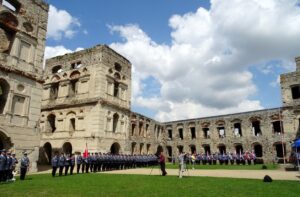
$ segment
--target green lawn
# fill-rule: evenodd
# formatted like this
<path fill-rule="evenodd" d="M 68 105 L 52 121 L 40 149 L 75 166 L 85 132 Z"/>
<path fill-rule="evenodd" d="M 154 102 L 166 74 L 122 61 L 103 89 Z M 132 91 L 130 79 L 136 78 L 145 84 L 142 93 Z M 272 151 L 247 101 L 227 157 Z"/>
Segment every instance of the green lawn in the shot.
<path fill-rule="evenodd" d="M 192 177 L 186 177 L 179 179 L 175 176 L 168 176 L 164 177 L 160 176 L 138 175 L 124 175 L 102 174 L 91 174 L 87 174 L 53 178 L 48 174 L 27 176 L 25 181 L 18 181 L 14 183 L 6 184 L 0 184 L 0 192 L 1 196 L 6 196 L 11 197 L 15 196 L 30 197 L 40 196 L 45 197 L 49 196 L 53 197 L 64 196 L 80 196 L 91 197 L 95 196 L 100 197 L 114 197 L 118 196 L 131 197 L 145 197 L 149 196 L 153 197 L 160 196 L 166 197 L 187 196 L 220 196 L 224 197 L 228 196 L 232 197 L 247 196 L 263 197 L 270 196 L 274 197 L 279 196 L 287 196 L 291 197 L 295 196 L 299 196 L 300 192 L 299 181 L 274 181 L 271 183 L 265 183 L 260 180 L 234 179 L 224 178 Z"/>
<path fill-rule="evenodd" d="M 263 165 L 264 164 L 251 165 L 222 165 L 216 164 L 218 165 L 195 165 L 195 169 L 208 169 L 212 170 L 217 169 L 236 170 L 261 170 Z M 279 165 L 275 164 L 265 164 L 267 166 L 267 170 L 273 170 L 278 169 Z M 168 169 L 178 169 L 178 164 L 172 165 L 174 164 L 168 163 L 166 165 L 167 170 Z M 192 169 L 192 165 L 187 165 L 188 169 Z"/>

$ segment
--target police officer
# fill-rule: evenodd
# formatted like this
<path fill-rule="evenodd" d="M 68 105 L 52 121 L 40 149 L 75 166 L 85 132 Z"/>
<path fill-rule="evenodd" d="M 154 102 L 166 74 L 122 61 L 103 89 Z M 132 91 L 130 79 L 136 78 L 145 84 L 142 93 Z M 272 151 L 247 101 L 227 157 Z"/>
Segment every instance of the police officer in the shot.
<path fill-rule="evenodd" d="M 82 164 L 83 160 L 81 154 L 79 153 L 77 153 L 76 161 L 77 169 L 77 174 L 79 174 L 80 168 Z"/>
<path fill-rule="evenodd" d="M 12 179 L 13 178 L 12 169 L 12 159 L 11 154 L 9 151 L 7 154 L 7 159 L 5 171 L 6 171 L 6 181 L 8 181 Z"/>
<path fill-rule="evenodd" d="M 71 154 L 67 154 L 66 156 L 65 165 L 65 177 L 68 173 L 68 172 L 70 165 L 71 160 L 70 155 Z"/>
<path fill-rule="evenodd" d="M 59 158 L 58 153 L 56 150 L 55 155 L 52 159 L 51 161 L 52 169 L 52 177 L 55 177 L 57 169 L 59 165 Z"/>
<path fill-rule="evenodd" d="M 2 151 L 1 149 L 0 162 L 0 182 L 4 182 L 6 179 L 5 173 L 6 159 L 7 161 L 6 155 L 6 151 L 4 148 Z"/>
<path fill-rule="evenodd" d="M 59 168 L 59 176 L 62 176 L 63 170 L 65 163 L 65 159 L 66 161 L 64 154 L 65 153 L 61 153 L 61 155 L 60 155 L 58 164 Z"/>
<path fill-rule="evenodd" d="M 27 156 L 27 152 L 23 152 L 23 157 L 21 158 L 20 167 L 20 180 L 24 180 L 26 175 L 27 170 L 28 172 L 30 162 L 28 157 Z"/>
<path fill-rule="evenodd" d="M 71 154 L 70 161 L 70 175 L 73 175 L 73 172 L 75 164 L 75 155 L 73 154 Z"/>

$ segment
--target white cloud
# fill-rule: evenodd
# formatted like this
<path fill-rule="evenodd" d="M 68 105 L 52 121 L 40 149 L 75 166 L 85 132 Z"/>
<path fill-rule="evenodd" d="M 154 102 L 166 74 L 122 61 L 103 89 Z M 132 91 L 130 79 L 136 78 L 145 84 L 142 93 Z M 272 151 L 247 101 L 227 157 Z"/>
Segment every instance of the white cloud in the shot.
<path fill-rule="evenodd" d="M 299 40 L 300 30 L 300 12 L 295 0 L 251 0 L 247 1 L 241 0 L 226 1 L 222 0 L 211 0 L 211 9 L 200 8 L 194 13 L 188 13 L 184 15 L 175 15 L 170 18 L 169 23 L 171 29 L 172 45 L 156 44 L 138 25 L 110 26 L 110 31 L 119 33 L 124 40 L 124 43 L 113 43 L 109 45 L 132 61 L 134 69 L 133 80 L 133 91 L 133 105 L 145 107 L 151 109 L 157 109 L 156 117 L 160 120 L 171 120 L 252 110 L 263 108 L 259 101 L 248 99 L 256 90 L 249 67 L 252 65 L 261 66 L 273 59 L 290 63 L 300 50 Z M 152 75 L 161 85 L 161 94 L 153 98 L 147 98 L 143 96 L 144 86 L 141 81 Z M 263 72 L 268 73 L 275 67 L 271 65 L 263 68 Z M 283 65 L 288 69 L 294 66 L 287 64 Z"/>
<path fill-rule="evenodd" d="M 59 10 L 55 7 L 52 5 L 50 5 L 48 23 L 47 36 L 48 38 L 52 38 L 56 40 L 59 40 L 63 38 L 63 37 L 68 38 L 72 38 L 76 32 L 76 28 L 81 26 L 81 25 L 78 19 L 70 15 L 67 11 L 63 10 Z"/>

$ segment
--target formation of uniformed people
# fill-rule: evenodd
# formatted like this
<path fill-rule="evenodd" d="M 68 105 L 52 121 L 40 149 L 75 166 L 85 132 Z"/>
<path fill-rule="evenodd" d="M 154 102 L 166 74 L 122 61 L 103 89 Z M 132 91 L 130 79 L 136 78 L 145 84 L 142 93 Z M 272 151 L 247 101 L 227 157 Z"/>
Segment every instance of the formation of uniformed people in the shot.
<path fill-rule="evenodd" d="M 52 167 L 52 176 L 54 177 L 58 168 L 59 170 L 59 176 L 62 176 L 63 172 L 63 169 L 65 169 L 65 175 L 67 175 L 70 166 L 70 173 L 72 176 L 75 163 L 76 167 L 77 174 L 81 173 L 98 172 L 105 171 L 126 169 L 140 167 L 145 167 L 159 164 L 157 156 L 153 155 L 138 155 L 118 154 L 114 154 L 97 152 L 95 153 L 88 153 L 88 155 L 82 155 L 79 153 L 76 154 L 76 158 L 73 154 L 71 156 L 67 155 L 65 156 L 62 152 L 59 157 L 57 152 L 51 161 Z"/>
<path fill-rule="evenodd" d="M 15 179 L 13 173 L 15 171 L 18 161 L 15 156 L 15 153 L 8 152 L 4 149 L 2 150 L 0 150 L 0 182 L 4 182 L 15 181 Z"/>
<path fill-rule="evenodd" d="M 244 165 L 249 164 L 247 165 L 255 164 L 258 162 L 257 161 L 255 153 L 253 152 L 246 151 L 245 153 L 229 153 L 231 152 L 225 153 L 220 153 L 206 154 L 202 153 L 198 154 L 187 154 L 186 161 L 186 163 L 190 163 L 192 164 L 194 163 L 200 165 L 200 164 L 205 165 L 207 164 L 212 165 L 216 165 L 217 163 L 221 165 L 226 165 L 230 164 L 233 165 L 235 164 L 240 165 Z"/>

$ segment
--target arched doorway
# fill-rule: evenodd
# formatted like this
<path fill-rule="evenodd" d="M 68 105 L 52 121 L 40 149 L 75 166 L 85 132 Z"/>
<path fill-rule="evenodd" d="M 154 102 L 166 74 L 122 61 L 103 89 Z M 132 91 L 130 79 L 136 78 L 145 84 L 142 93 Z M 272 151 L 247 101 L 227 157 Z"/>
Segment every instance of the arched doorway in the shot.
<path fill-rule="evenodd" d="M 47 164 L 51 164 L 52 152 L 52 147 L 50 143 L 48 142 L 46 143 L 45 143 L 43 147 L 44 153 L 45 161 Z"/>
<path fill-rule="evenodd" d="M 256 156 L 257 157 L 262 157 L 263 155 L 263 151 L 262 147 L 259 143 L 255 143 L 254 145 L 253 143 L 253 149 Z"/>
<path fill-rule="evenodd" d="M 237 144 L 235 145 L 236 153 L 237 154 L 243 154 L 243 146 L 241 144 Z"/>
<path fill-rule="evenodd" d="M 190 149 L 191 153 L 192 154 L 196 153 L 196 149 L 195 145 L 190 145 Z"/>
<path fill-rule="evenodd" d="M 226 146 L 223 144 L 219 144 L 218 147 L 220 155 L 221 154 L 225 154 L 226 152 Z"/>
<path fill-rule="evenodd" d="M 205 144 L 204 146 L 203 144 L 204 152 L 207 156 L 208 153 L 210 155 L 211 154 L 210 145 Z"/>
<path fill-rule="evenodd" d="M 10 138 L 5 135 L 6 134 L 0 131 L 0 150 L 4 149 L 9 150 L 12 146 L 12 144 Z"/>
<path fill-rule="evenodd" d="M 120 148 L 120 147 L 119 143 L 116 142 L 112 144 L 110 150 L 111 154 L 119 154 Z"/>
<path fill-rule="evenodd" d="M 63 145 L 62 150 L 63 148 L 63 153 L 67 154 L 71 154 L 72 152 L 72 146 L 70 142 L 65 142 Z"/>

